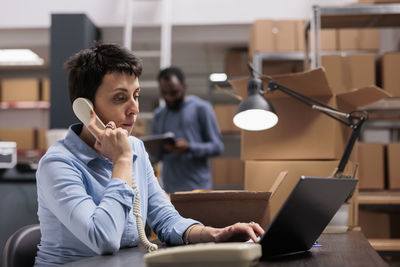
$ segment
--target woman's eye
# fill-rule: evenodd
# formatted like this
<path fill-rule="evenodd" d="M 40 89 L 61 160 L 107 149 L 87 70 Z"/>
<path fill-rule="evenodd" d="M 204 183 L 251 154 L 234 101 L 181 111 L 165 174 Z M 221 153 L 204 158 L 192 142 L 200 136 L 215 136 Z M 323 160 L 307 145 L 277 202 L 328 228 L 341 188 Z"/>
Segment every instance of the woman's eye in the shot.
<path fill-rule="evenodd" d="M 137 96 L 134 96 L 135 101 L 137 101 L 140 97 L 140 95 L 135 95 Z"/>
<path fill-rule="evenodd" d="M 117 96 L 112 99 L 117 102 L 121 102 L 126 100 L 126 97 L 124 96 Z"/>

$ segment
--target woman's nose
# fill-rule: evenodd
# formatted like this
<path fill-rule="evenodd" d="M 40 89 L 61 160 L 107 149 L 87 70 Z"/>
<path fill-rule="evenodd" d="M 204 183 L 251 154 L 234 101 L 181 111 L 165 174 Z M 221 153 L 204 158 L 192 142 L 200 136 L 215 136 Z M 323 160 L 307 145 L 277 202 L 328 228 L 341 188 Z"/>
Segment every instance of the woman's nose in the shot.
<path fill-rule="evenodd" d="M 138 100 L 136 100 L 133 98 L 129 101 L 128 114 L 132 113 L 136 115 L 137 114 L 139 113 L 139 104 Z"/>

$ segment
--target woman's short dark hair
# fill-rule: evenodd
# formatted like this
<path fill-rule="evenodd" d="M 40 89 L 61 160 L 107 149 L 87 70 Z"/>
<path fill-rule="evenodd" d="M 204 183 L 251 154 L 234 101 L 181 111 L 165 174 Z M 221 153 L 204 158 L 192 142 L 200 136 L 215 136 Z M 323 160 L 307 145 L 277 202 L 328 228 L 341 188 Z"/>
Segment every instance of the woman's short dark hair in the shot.
<path fill-rule="evenodd" d="M 164 69 L 160 71 L 157 78 L 159 82 L 162 79 L 170 81 L 168 80 L 170 80 L 172 76 L 176 76 L 182 85 L 183 84 L 185 83 L 185 77 L 182 71 L 182 70 L 177 67 L 172 66 Z"/>
<path fill-rule="evenodd" d="M 130 75 L 134 74 L 138 78 L 142 72 L 142 61 L 130 51 L 117 44 L 95 42 L 92 47 L 79 52 L 66 61 L 64 65 L 68 72 L 68 87 L 71 104 L 77 97 L 84 97 L 94 102 L 94 97 L 97 90 L 101 84 L 105 75 L 114 72 L 125 73 Z"/>

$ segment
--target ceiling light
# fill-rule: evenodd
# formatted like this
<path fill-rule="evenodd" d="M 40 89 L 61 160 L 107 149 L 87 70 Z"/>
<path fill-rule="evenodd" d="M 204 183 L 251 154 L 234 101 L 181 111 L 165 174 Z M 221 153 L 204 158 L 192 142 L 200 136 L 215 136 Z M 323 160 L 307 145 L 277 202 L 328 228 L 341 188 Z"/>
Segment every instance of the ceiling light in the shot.
<path fill-rule="evenodd" d="M 44 64 L 44 60 L 31 50 L 29 49 L 0 49 L 0 66 L 11 66 L 32 65 L 42 65 Z"/>
<path fill-rule="evenodd" d="M 223 82 L 227 80 L 227 75 L 224 73 L 211 73 L 209 77 L 210 81 L 215 82 Z"/>

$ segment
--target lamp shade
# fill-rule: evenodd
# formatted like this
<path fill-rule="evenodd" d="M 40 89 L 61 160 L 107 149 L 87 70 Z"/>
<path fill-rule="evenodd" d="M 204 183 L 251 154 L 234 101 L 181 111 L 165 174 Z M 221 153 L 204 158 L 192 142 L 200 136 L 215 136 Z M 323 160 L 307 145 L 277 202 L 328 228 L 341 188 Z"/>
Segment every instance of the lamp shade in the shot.
<path fill-rule="evenodd" d="M 258 131 L 268 129 L 272 127 L 278 123 L 278 118 L 272 105 L 261 95 L 262 87 L 262 81 L 259 79 L 251 79 L 248 85 L 248 96 L 245 100 L 240 103 L 238 107 L 235 115 L 233 119 L 234 124 L 238 127 L 245 130 L 254 131 Z"/>

